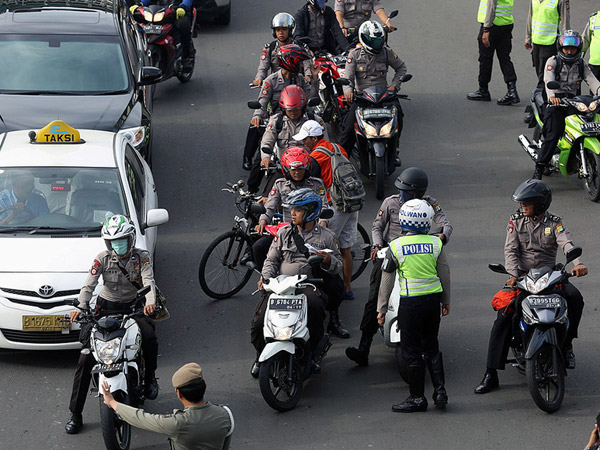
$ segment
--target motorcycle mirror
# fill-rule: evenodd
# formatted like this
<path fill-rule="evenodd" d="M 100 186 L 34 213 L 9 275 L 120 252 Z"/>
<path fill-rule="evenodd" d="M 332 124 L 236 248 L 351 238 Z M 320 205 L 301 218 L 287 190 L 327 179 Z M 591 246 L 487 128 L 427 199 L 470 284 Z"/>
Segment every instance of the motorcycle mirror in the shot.
<path fill-rule="evenodd" d="M 547 84 L 547 88 L 552 90 L 559 89 L 560 87 L 560 83 L 556 81 L 552 80 L 554 81 L 549 81 Z"/>
<path fill-rule="evenodd" d="M 320 98 L 316 97 L 313 97 L 308 100 L 307 105 L 311 107 L 315 107 L 319 105 L 320 103 Z"/>
<path fill-rule="evenodd" d="M 394 10 L 387 16 L 391 19 L 397 16 L 398 14 L 398 10 Z"/>
<path fill-rule="evenodd" d="M 348 79 L 344 78 L 339 78 L 335 80 L 335 82 L 338 87 L 351 85 L 350 84 L 350 82 Z"/>
<path fill-rule="evenodd" d="M 318 255 L 311 255 L 308 259 L 308 264 L 311 265 L 317 265 L 322 263 L 324 259 L 322 256 Z"/>
<path fill-rule="evenodd" d="M 254 204 L 250 205 L 250 212 L 251 212 L 256 215 L 263 214 L 266 212 L 264 205 L 257 203 L 252 203 Z"/>
<path fill-rule="evenodd" d="M 334 213 L 332 209 L 323 209 L 320 214 L 319 217 L 322 219 L 330 219 L 333 217 Z"/>
<path fill-rule="evenodd" d="M 261 109 L 261 103 L 256 100 L 252 100 L 254 101 L 248 101 L 248 103 L 247 104 L 250 109 Z"/>
<path fill-rule="evenodd" d="M 144 66 L 141 71 L 141 75 L 140 79 L 138 83 L 141 86 L 154 84 L 160 81 L 162 77 L 162 71 L 158 68 L 151 66 Z"/>
<path fill-rule="evenodd" d="M 488 266 L 490 270 L 491 270 L 494 272 L 504 274 L 508 274 L 508 273 L 505 268 L 502 264 L 489 264 Z"/>
<path fill-rule="evenodd" d="M 566 253 L 566 262 L 567 264 L 571 262 L 575 259 L 580 257 L 582 253 L 582 248 L 577 246 L 572 248 Z"/>
<path fill-rule="evenodd" d="M 406 82 L 412 79 L 413 75 L 411 74 L 405 74 L 400 77 L 400 82 Z"/>
<path fill-rule="evenodd" d="M 245 264 L 246 267 L 251 270 L 255 271 L 257 270 L 257 266 L 255 262 L 251 261 L 247 261 Z"/>

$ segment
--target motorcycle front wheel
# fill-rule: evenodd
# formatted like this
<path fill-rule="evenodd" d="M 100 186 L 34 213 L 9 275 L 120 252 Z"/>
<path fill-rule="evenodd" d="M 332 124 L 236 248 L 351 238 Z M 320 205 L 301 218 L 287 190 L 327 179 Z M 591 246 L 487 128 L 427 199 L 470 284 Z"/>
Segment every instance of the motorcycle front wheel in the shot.
<path fill-rule="evenodd" d="M 385 175 L 386 169 L 385 171 L 386 166 L 384 157 L 376 157 L 376 198 L 379 200 L 383 199 L 384 195 Z"/>
<path fill-rule="evenodd" d="M 586 178 L 584 183 L 587 196 L 591 201 L 597 202 L 600 198 L 600 157 L 599 155 L 588 150 L 585 151 L 586 165 L 586 169 L 588 173 L 588 177 Z"/>
<path fill-rule="evenodd" d="M 131 426 L 126 422 L 118 418 L 113 410 L 104 403 L 103 396 L 99 396 L 101 426 L 104 442 L 107 450 L 128 450 L 131 443 Z M 129 399 L 127 395 L 121 391 L 118 391 L 113 394 L 116 401 L 129 405 Z"/>
<path fill-rule="evenodd" d="M 548 413 L 552 413 L 558 410 L 561 406 L 564 396 L 565 389 L 564 376 L 564 363 L 556 347 L 545 344 L 538 351 L 531 359 L 526 362 L 526 374 L 528 387 L 531 395 L 536 405 L 542 410 Z"/>
<path fill-rule="evenodd" d="M 279 412 L 284 412 L 293 409 L 299 401 L 302 393 L 303 384 L 302 375 L 299 370 L 298 364 L 294 364 L 292 371 L 292 378 L 289 379 L 290 354 L 286 352 L 281 352 L 268 359 L 260 364 L 259 380 L 259 384 L 262 396 L 268 405 Z"/>

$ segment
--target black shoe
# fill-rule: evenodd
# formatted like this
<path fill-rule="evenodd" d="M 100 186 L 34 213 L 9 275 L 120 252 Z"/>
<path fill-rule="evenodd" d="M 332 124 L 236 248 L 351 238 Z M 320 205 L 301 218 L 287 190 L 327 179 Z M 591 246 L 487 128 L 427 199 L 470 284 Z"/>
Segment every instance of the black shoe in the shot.
<path fill-rule="evenodd" d="M 329 323 L 327 327 L 327 332 L 331 333 L 340 338 L 345 339 L 350 338 L 350 333 L 342 326 L 340 322 L 338 310 L 337 309 L 333 311 L 330 311 L 330 319 Z"/>
<path fill-rule="evenodd" d="M 508 88 L 506 95 L 502 98 L 497 100 L 497 105 L 510 105 L 519 103 L 520 101 L 516 88 L 516 82 L 510 82 L 506 84 Z"/>
<path fill-rule="evenodd" d="M 251 368 L 251 376 L 256 379 L 259 377 L 260 368 L 260 364 L 257 359 L 253 364 Z"/>
<path fill-rule="evenodd" d="M 77 434 L 83 426 L 83 422 L 81 414 L 78 414 L 72 413 L 70 418 L 68 422 L 67 422 L 65 426 L 65 430 L 67 434 Z"/>
<path fill-rule="evenodd" d="M 544 164 L 540 164 L 536 163 L 535 168 L 533 173 L 532 178 L 533 179 L 541 180 L 546 166 Z"/>
<path fill-rule="evenodd" d="M 360 366 L 368 366 L 368 361 L 369 349 L 362 348 L 359 346 L 358 348 L 354 347 L 350 347 L 346 348 L 345 353 L 348 358 L 353 361 Z"/>
<path fill-rule="evenodd" d="M 484 394 L 490 392 L 495 389 L 499 388 L 499 380 L 497 374 L 491 374 L 486 372 L 480 384 L 474 389 L 474 393 L 479 394 Z"/>
<path fill-rule="evenodd" d="M 571 347 L 566 350 L 565 355 L 565 364 L 567 369 L 575 369 L 576 365 L 576 360 L 572 347 Z"/>
<path fill-rule="evenodd" d="M 467 94 L 467 99 L 475 101 L 491 101 L 491 96 L 489 90 L 480 87 L 477 91 L 470 93 Z"/>
<path fill-rule="evenodd" d="M 314 374 L 320 374 L 321 372 L 321 367 L 318 363 L 313 360 L 311 360 L 311 373 Z"/>
<path fill-rule="evenodd" d="M 529 112 L 524 118 L 524 123 L 528 123 L 527 124 L 531 123 L 534 117 L 532 112 Z"/>
<path fill-rule="evenodd" d="M 151 400 L 153 400 L 157 398 L 159 391 L 159 386 L 156 378 L 151 378 L 150 380 L 146 382 L 145 395 L 146 399 Z"/>
<path fill-rule="evenodd" d="M 242 166 L 244 170 L 249 171 L 250 171 L 252 167 L 252 163 L 251 159 L 245 156 L 243 158 L 243 162 Z"/>
<path fill-rule="evenodd" d="M 404 402 L 400 404 L 392 405 L 392 411 L 395 412 L 409 413 L 418 412 L 426 412 L 428 405 L 426 398 L 423 396 L 416 396 L 410 395 Z"/>

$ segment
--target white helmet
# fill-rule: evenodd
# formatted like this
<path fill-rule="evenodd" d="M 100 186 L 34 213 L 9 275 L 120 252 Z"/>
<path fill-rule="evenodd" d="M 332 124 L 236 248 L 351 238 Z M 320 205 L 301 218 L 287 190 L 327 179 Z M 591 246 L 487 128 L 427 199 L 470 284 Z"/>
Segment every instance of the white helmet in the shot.
<path fill-rule="evenodd" d="M 271 25 L 273 37 L 277 38 L 275 31 L 275 28 L 281 27 L 282 28 L 289 28 L 289 36 L 291 37 L 295 29 L 295 20 L 293 16 L 288 13 L 282 12 L 275 15 L 272 20 L 272 25 Z"/>
<path fill-rule="evenodd" d="M 385 30 L 380 23 L 373 21 L 366 21 L 360 26 L 358 34 L 360 43 L 369 54 L 379 54 L 385 45 Z"/>
<path fill-rule="evenodd" d="M 123 215 L 118 214 L 112 216 L 104 222 L 101 233 L 102 237 L 105 241 L 108 250 L 116 253 L 121 256 L 126 255 L 133 247 L 135 243 L 136 233 L 135 226 L 129 218 Z M 126 244 L 122 241 L 127 240 L 126 246 L 117 244 Z M 113 247 L 113 242 L 117 245 Z"/>
<path fill-rule="evenodd" d="M 402 204 L 399 214 L 399 219 L 402 230 L 422 233 L 427 234 L 431 227 L 433 217 L 435 214 L 434 210 L 427 201 L 420 199 L 413 199 Z"/>

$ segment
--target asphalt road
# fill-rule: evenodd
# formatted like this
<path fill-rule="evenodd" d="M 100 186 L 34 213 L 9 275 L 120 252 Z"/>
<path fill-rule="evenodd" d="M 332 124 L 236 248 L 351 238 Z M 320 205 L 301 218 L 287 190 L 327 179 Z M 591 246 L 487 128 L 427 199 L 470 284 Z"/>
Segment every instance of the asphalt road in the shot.
<path fill-rule="evenodd" d="M 402 104 L 406 117 L 401 149 L 404 167 L 417 166 L 426 169 L 431 183 L 428 193 L 439 200 L 455 228 L 448 249 L 453 281 L 451 314 L 442 321 L 440 340 L 445 360 L 450 403 L 444 413 L 431 408 L 426 414 L 397 415 L 389 407 L 409 394 L 395 369 L 392 351 L 376 340 L 368 369 L 355 367 L 344 355 L 345 346 L 359 342 L 358 326 L 368 288 L 368 271 L 353 285 L 357 299 L 342 305 L 341 318 L 353 334 L 349 341 L 336 339 L 319 375 L 309 380 L 298 408 L 285 414 L 276 413 L 263 402 L 257 383 L 248 373 L 255 353 L 249 342 L 249 321 L 257 298 L 250 298 L 255 279 L 237 297 L 213 302 L 200 291 L 196 272 L 200 257 L 213 238 L 228 229 L 236 212 L 230 195 L 219 190 L 227 182 L 247 177 L 241 168 L 241 152 L 250 114 L 244 104 L 258 93 L 246 87 L 254 75 L 262 43 L 270 41 L 269 19 L 282 9 L 292 12 L 303 3 L 298 0 L 234 1 L 232 22 L 229 27 L 207 26 L 196 40 L 197 62 L 192 82 L 184 85 L 173 79 L 158 87 L 155 104 L 154 170 L 161 206 L 169 209 L 171 221 L 160 228 L 156 262 L 158 283 L 169 299 L 172 319 L 157 326 L 160 348 L 158 375 L 162 390 L 158 400 L 146 404 L 150 412 L 166 412 L 178 406 L 169 382 L 172 374 L 181 364 L 195 360 L 203 366 L 208 385 L 207 400 L 231 405 L 237 421 L 232 448 L 265 449 L 451 448 L 456 449 L 515 448 L 583 448 L 599 408 L 600 385 L 597 361 L 597 337 L 600 246 L 595 229 L 600 206 L 587 201 L 577 179 L 549 178 L 555 196 L 550 211 L 563 217 L 577 244 L 582 246 L 591 275 L 576 282 L 587 303 L 575 348 L 578 366 L 566 379 L 567 389 L 562 409 L 551 416 L 539 410 L 529 396 L 525 378 L 511 367 L 500 374 L 501 390 L 479 397 L 472 392 L 484 372 L 489 329 L 495 316 L 489 301 L 505 279 L 487 269 L 488 262 L 502 262 L 506 222 L 518 206 L 509 199 L 516 185 L 530 176 L 534 165 L 517 144 L 517 135 L 527 131 L 522 121 L 524 107 L 536 80 L 529 55 L 522 47 L 527 4 L 520 1 L 515 10 L 514 58 L 522 104 L 514 108 L 466 101 L 465 94 L 477 88 L 476 1 L 384 2 L 387 10 L 401 9 L 390 43 L 415 77 L 402 88 L 413 100 Z M 67 408 L 77 352 L 24 352 L 0 351 L 0 449 L 103 449 L 96 398 L 90 397 L 84 415 L 85 427 L 79 435 L 69 436 L 62 430 L 69 414 Z M 135 431 L 132 449 L 167 448 L 166 439 L 154 433 Z M 572 26 L 581 30 L 596 4 L 590 0 L 580 0 L 572 5 Z M 379 208 L 372 182 L 367 181 L 368 200 L 359 220 L 368 229 Z M 496 63 L 490 89 L 494 97 L 501 97 L 506 90 Z"/>

